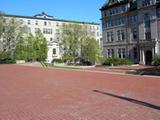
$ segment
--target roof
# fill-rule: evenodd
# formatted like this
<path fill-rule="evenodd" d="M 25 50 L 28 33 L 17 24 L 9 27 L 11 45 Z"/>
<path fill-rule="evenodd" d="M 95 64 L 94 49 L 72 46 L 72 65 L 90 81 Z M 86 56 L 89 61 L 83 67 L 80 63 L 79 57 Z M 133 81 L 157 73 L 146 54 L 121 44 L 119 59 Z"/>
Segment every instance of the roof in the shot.
<path fill-rule="evenodd" d="M 50 16 L 44 13 L 40 14 L 38 14 L 32 17 L 33 16 L 25 16 L 17 15 L 5 14 L 6 17 L 10 17 L 21 18 L 36 19 L 41 20 L 47 20 L 54 21 L 67 22 L 73 23 L 86 24 L 96 25 L 100 25 L 100 23 L 90 22 L 77 21 L 71 20 L 57 19 L 53 18 L 53 16 Z M 42 14 L 45 15 L 49 16 L 45 18 L 39 17 L 36 16 L 41 16 Z"/>
<path fill-rule="evenodd" d="M 101 11 L 106 10 L 112 7 L 114 7 L 120 5 L 126 4 L 134 0 L 118 0 L 113 3 L 112 4 L 111 0 L 110 0 L 104 4 L 100 9 Z"/>

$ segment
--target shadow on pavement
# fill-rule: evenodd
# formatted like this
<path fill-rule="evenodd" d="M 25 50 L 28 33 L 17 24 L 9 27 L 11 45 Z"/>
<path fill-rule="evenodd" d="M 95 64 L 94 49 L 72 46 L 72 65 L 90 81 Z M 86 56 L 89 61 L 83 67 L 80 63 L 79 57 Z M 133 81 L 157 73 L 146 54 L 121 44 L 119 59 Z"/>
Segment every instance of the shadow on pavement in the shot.
<path fill-rule="evenodd" d="M 127 101 L 133 103 L 147 107 L 158 110 L 160 110 L 160 106 L 155 105 L 145 102 L 138 100 L 130 98 L 120 96 L 109 93 L 100 91 L 98 90 L 93 90 L 93 92 L 94 92 L 106 95 L 116 98 Z"/>

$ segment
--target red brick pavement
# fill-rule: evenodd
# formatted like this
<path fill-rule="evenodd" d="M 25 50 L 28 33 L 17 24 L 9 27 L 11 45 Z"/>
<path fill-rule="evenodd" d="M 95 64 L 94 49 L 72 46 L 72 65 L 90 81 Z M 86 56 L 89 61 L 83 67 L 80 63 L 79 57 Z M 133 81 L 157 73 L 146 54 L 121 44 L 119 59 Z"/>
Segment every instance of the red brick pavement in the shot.
<path fill-rule="evenodd" d="M 20 66 L 14 65 L 0 65 L 0 120 L 160 120 L 160 110 L 153 107 L 147 107 L 146 105 L 150 103 L 156 106 L 160 106 L 160 78 L 138 76 L 120 75 L 82 71 L 76 71 L 56 69 L 48 69 L 29 67 Z M 105 93 L 109 93 L 118 96 L 135 99 L 129 101 L 105 94 Z M 135 101 L 137 100 L 142 101 L 147 103 L 140 104 Z M 104 94 L 102 93 L 94 92 L 94 90 L 98 90 L 104 92 Z"/>

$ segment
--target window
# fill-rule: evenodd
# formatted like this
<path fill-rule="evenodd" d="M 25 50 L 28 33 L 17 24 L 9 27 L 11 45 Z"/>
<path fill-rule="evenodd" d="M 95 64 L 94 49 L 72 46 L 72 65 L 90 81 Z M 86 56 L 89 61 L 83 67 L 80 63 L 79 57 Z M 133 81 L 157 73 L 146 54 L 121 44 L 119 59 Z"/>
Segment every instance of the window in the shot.
<path fill-rule="evenodd" d="M 58 29 L 56 29 L 56 35 L 59 35 L 60 34 L 60 30 Z"/>
<path fill-rule="evenodd" d="M 23 19 L 20 19 L 20 23 L 23 24 L 24 20 L 23 22 Z M 4 22 L 5 22 L 5 21 L 4 20 Z"/>
<path fill-rule="evenodd" d="M 48 23 L 51 27 L 51 22 L 49 22 Z"/>
<path fill-rule="evenodd" d="M 136 16 L 138 15 L 133 15 L 135 16 L 129 16 L 129 22 L 132 23 L 137 22 L 138 17 Z"/>
<path fill-rule="evenodd" d="M 118 57 L 121 58 L 125 58 L 126 56 L 126 52 L 125 48 L 119 48 L 118 51 Z"/>
<path fill-rule="evenodd" d="M 122 57 L 125 58 L 126 57 L 126 53 L 125 48 L 122 48 Z"/>
<path fill-rule="evenodd" d="M 52 34 L 52 29 L 44 28 L 43 31 L 44 34 Z"/>
<path fill-rule="evenodd" d="M 144 16 L 144 20 L 145 28 L 150 28 L 150 18 L 149 14 L 145 14 Z"/>
<path fill-rule="evenodd" d="M 125 36 L 125 31 L 123 30 L 117 30 L 117 39 L 118 37 L 117 41 L 124 41 L 126 37 Z"/>
<path fill-rule="evenodd" d="M 35 28 L 35 33 L 36 33 L 41 30 L 39 28 Z"/>
<path fill-rule="evenodd" d="M 153 4 L 153 0 L 143 0 L 142 3 L 143 8 L 144 7 L 149 6 Z"/>
<path fill-rule="evenodd" d="M 97 32 L 97 36 L 99 36 L 99 32 Z"/>
<path fill-rule="evenodd" d="M 37 22 L 36 20 L 35 25 L 38 25 L 38 21 Z"/>
<path fill-rule="evenodd" d="M 29 26 L 31 23 L 31 21 L 29 19 L 27 23 Z"/>
<path fill-rule="evenodd" d="M 157 12 L 157 16 L 160 17 L 160 9 L 158 9 Z"/>
<path fill-rule="evenodd" d="M 24 33 L 31 33 L 31 28 L 30 27 L 26 27 L 24 30 Z"/>
<path fill-rule="evenodd" d="M 61 38 L 57 37 L 57 41 L 61 40 L 59 39 Z"/>
<path fill-rule="evenodd" d="M 111 49 L 111 54 L 113 58 L 114 56 L 114 49 Z"/>
<path fill-rule="evenodd" d="M 121 58 L 121 49 L 118 49 L 118 57 Z"/>
<path fill-rule="evenodd" d="M 97 30 L 99 30 L 99 27 L 97 27 Z"/>
<path fill-rule="evenodd" d="M 126 24 L 126 18 L 120 18 L 116 19 L 108 20 L 107 21 L 106 23 L 107 27 L 112 27 Z"/>
<path fill-rule="evenodd" d="M 51 36 L 50 41 L 53 41 L 53 38 Z"/>
<path fill-rule="evenodd" d="M 145 38 L 146 40 L 150 40 L 151 38 L 151 32 L 145 32 Z"/>
<path fill-rule="evenodd" d="M 126 12 L 126 7 L 124 5 L 122 8 L 122 13 Z"/>
<path fill-rule="evenodd" d="M 47 24 L 47 22 L 45 20 L 44 23 L 45 27 Z"/>
<path fill-rule="evenodd" d="M 132 31 L 133 39 L 137 39 L 137 28 L 133 28 Z"/>
<path fill-rule="evenodd" d="M 145 14 L 144 16 L 144 20 L 145 32 L 145 39 L 147 40 L 151 39 L 151 31 L 150 18 L 149 14 Z"/>
<path fill-rule="evenodd" d="M 57 49 L 53 48 L 53 55 L 56 55 L 56 50 Z"/>
<path fill-rule="evenodd" d="M 57 21 L 56 24 L 57 28 L 59 25 L 59 23 Z"/>
<path fill-rule="evenodd" d="M 121 34 L 119 29 L 117 32 L 118 41 L 121 41 Z"/>
<path fill-rule="evenodd" d="M 125 40 L 125 34 L 124 30 L 121 30 L 122 40 L 122 41 Z"/>
<path fill-rule="evenodd" d="M 114 40 L 114 36 L 113 32 L 107 32 L 107 42 L 113 42 Z"/>

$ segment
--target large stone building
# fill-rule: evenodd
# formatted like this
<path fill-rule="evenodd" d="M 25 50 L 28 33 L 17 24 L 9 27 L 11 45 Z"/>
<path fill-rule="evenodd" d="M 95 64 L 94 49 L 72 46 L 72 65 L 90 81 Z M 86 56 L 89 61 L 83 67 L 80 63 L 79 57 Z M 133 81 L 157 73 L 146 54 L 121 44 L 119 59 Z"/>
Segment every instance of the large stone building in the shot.
<path fill-rule="evenodd" d="M 155 54 L 160 54 L 160 4 L 160 0 L 107 0 L 109 1 L 105 3 L 100 10 L 101 10 L 102 15 L 102 19 L 103 41 L 103 52 L 105 56 L 110 57 L 115 56 L 121 58 L 128 58 L 132 60 L 136 63 L 145 64 L 150 65 Z"/>
<path fill-rule="evenodd" d="M 36 31 L 40 29 L 42 32 L 48 43 L 48 56 L 46 60 L 46 62 L 51 63 L 54 58 L 59 58 L 62 56 L 62 52 L 61 52 L 59 44 L 61 36 L 61 31 L 62 25 L 67 24 L 73 24 L 75 23 L 80 25 L 85 26 L 90 36 L 94 38 L 99 41 L 100 26 L 98 23 L 88 22 L 84 22 L 68 20 L 56 19 L 52 16 L 47 15 L 47 14 L 43 12 L 40 14 L 38 14 L 32 17 L 28 16 L 10 15 L 5 15 L 6 17 L 11 18 L 15 18 L 20 21 L 23 22 L 21 23 L 27 27 L 27 31 L 28 33 L 32 33 L 34 35 Z"/>

